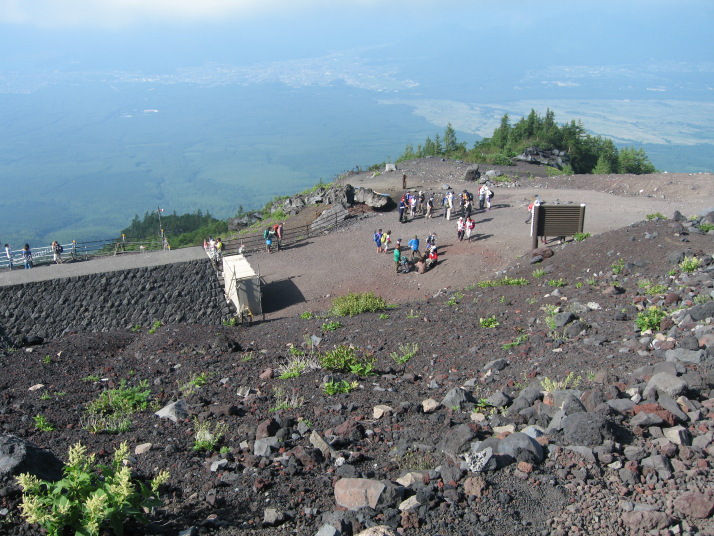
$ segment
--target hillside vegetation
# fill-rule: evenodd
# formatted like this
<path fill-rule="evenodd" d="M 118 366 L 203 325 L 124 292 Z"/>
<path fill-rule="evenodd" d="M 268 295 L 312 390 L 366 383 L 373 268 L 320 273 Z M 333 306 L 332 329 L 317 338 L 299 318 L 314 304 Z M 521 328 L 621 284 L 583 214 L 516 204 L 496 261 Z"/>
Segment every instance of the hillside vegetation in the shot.
<path fill-rule="evenodd" d="M 408 144 L 398 161 L 408 160 L 429 156 L 442 156 L 459 159 L 469 162 L 499 165 L 512 165 L 512 159 L 527 147 L 538 147 L 542 149 L 564 151 L 570 156 L 570 163 L 561 171 L 565 174 L 599 174 L 622 173 L 643 174 L 657 172 L 643 149 L 631 147 L 617 148 L 612 140 L 588 134 L 582 122 L 574 120 L 558 125 L 553 111 L 547 110 L 544 117 L 532 109 L 527 118 L 522 117 L 518 122 L 512 125 L 508 114 L 504 114 L 499 127 L 495 129 L 492 136 L 475 143 L 472 149 L 467 149 L 465 144 L 458 141 L 454 130 L 449 122 L 442 136 L 436 134 L 433 140 L 429 137 L 415 148 Z"/>

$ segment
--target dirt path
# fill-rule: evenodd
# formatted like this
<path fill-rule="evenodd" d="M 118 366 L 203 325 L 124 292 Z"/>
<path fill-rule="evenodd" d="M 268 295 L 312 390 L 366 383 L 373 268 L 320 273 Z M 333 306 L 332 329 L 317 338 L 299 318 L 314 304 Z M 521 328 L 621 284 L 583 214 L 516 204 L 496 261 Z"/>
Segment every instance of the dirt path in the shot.
<path fill-rule="evenodd" d="M 497 188 L 492 210 L 475 213 L 476 239 L 470 243 L 456 241 L 456 220 L 446 221 L 440 209 L 431 221 L 420 216 L 406 224 L 398 224 L 396 211 L 368 215 L 342 230 L 312 239 L 295 247 L 272 255 L 261 253 L 251 256 L 249 260 L 257 267 L 267 284 L 263 292 L 267 319 L 293 316 L 305 311 L 322 311 L 328 308 L 333 297 L 350 292 L 373 291 L 393 304 L 432 296 L 442 288 L 460 288 L 476 281 L 490 278 L 531 250 L 530 226 L 525 224 L 527 203 L 538 193 L 547 202 L 586 203 L 585 231 L 596 234 L 626 226 L 658 212 L 670 218 L 676 209 L 688 216 L 714 206 L 714 182 L 710 176 L 660 174 L 644 177 L 607 177 L 596 183 L 601 192 L 581 188 L 596 182 L 591 176 L 578 181 L 545 179 L 529 181 L 528 187 Z M 404 250 L 407 241 L 417 235 L 423 243 L 429 233 L 437 233 L 440 252 L 440 266 L 425 274 L 396 274 L 391 254 L 377 254 L 371 235 L 378 228 L 392 231 L 392 240 L 401 236 Z M 437 191 L 446 180 L 457 191 L 474 186 L 453 178 L 463 175 L 466 166 L 446 162 L 441 167 L 441 175 L 430 170 L 431 180 L 421 179 L 413 188 Z M 394 194 L 392 187 L 396 174 L 376 177 L 364 173 L 347 179 L 352 184 Z M 551 187 L 561 182 L 567 189 Z M 661 191 L 668 191 L 669 195 L 662 198 Z"/>

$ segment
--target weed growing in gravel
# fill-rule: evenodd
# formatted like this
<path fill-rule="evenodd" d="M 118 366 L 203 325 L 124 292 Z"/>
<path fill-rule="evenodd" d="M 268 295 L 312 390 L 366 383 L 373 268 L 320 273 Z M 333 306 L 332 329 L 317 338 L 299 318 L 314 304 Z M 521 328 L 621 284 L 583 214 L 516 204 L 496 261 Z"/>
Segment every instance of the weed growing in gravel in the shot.
<path fill-rule="evenodd" d="M 323 323 L 321 327 L 322 331 L 328 332 L 329 331 L 335 331 L 340 328 L 344 326 L 343 325 L 342 323 L 338 321 L 331 321 L 329 322 Z"/>
<path fill-rule="evenodd" d="M 689 273 L 693 272 L 699 268 L 702 264 L 700 259 L 695 257 L 685 257 L 679 265 L 680 269 L 685 273 Z"/>
<path fill-rule="evenodd" d="M 222 322 L 222 325 L 228 327 L 234 327 L 238 325 L 238 318 L 234 317 L 232 317 L 228 319 L 224 319 Z"/>
<path fill-rule="evenodd" d="M 446 305 L 450 306 L 454 306 L 458 304 L 458 300 L 462 300 L 464 296 L 463 293 L 457 291 L 452 295 L 446 303 Z"/>
<path fill-rule="evenodd" d="M 381 320 L 385 320 L 390 318 L 390 315 L 385 313 L 380 313 L 378 317 Z"/>
<path fill-rule="evenodd" d="M 398 346 L 398 352 L 392 352 L 390 355 L 391 359 L 398 365 L 403 367 L 403 371 L 406 370 L 406 366 L 409 361 L 415 356 L 419 349 L 419 345 L 416 343 L 412 343 Z"/>
<path fill-rule="evenodd" d="M 149 334 L 153 334 L 163 325 L 161 321 L 157 320 L 153 322 L 151 327 L 148 331 Z"/>
<path fill-rule="evenodd" d="M 677 269 L 672 269 L 667 272 L 667 275 L 671 277 L 675 277 L 678 273 Z"/>
<path fill-rule="evenodd" d="M 89 375 L 82 378 L 81 377 L 81 381 L 86 382 L 96 382 L 100 381 L 100 377 L 97 375 Z"/>
<path fill-rule="evenodd" d="M 409 309 L 411 310 L 406 314 L 406 318 L 409 319 L 413 319 L 420 318 L 420 315 L 416 313 L 415 313 L 413 309 Z"/>
<path fill-rule="evenodd" d="M 22 489 L 21 515 L 29 523 L 37 523 L 51 536 L 65 535 L 70 528 L 72 533 L 84 536 L 95 536 L 109 528 L 117 535 L 123 534 L 123 524 L 129 517 L 146 524 L 145 514 L 162 503 L 157 497 L 160 486 L 168 480 L 169 474 L 163 470 L 147 485 L 132 477 L 131 468 L 123 463 L 129 456 L 128 444 L 123 442 L 115 452 L 112 463 L 108 466 L 95 464 L 95 456 L 86 454 L 86 447 L 78 443 L 69 448 L 69 462 L 63 467 L 64 478 L 56 482 L 47 482 L 25 472 L 16 479 Z"/>
<path fill-rule="evenodd" d="M 366 293 L 349 293 L 343 296 L 338 297 L 333 300 L 330 314 L 337 316 L 352 316 L 366 312 L 376 312 L 388 308 L 387 304 L 382 298 L 377 296 L 371 291 Z"/>
<path fill-rule="evenodd" d="M 148 381 L 144 380 L 133 386 L 127 386 L 123 379 L 118 388 L 103 391 L 98 398 L 87 405 L 88 416 L 83 427 L 92 433 L 122 433 L 128 431 L 131 426 L 131 417 L 134 413 L 148 409 L 151 392 L 148 386 Z"/>
<path fill-rule="evenodd" d="M 527 298 L 526 301 L 529 305 L 533 305 L 537 303 L 538 301 L 539 300 L 535 297 L 529 297 L 531 298 Z"/>
<path fill-rule="evenodd" d="M 310 319 L 314 318 L 314 314 L 311 312 L 309 311 L 308 311 L 301 313 L 299 316 L 299 318 L 306 320 L 310 320 Z"/>
<path fill-rule="evenodd" d="M 48 391 L 43 391 L 39 398 L 41 399 L 39 400 L 51 400 L 52 398 L 52 397 Z"/>
<path fill-rule="evenodd" d="M 577 281 L 575 284 L 575 288 L 578 289 L 582 288 L 583 284 L 583 282 L 581 281 Z"/>
<path fill-rule="evenodd" d="M 597 283 L 596 279 L 594 277 L 588 278 L 590 279 L 585 280 L 585 283 L 592 286 L 596 285 Z"/>
<path fill-rule="evenodd" d="M 559 381 L 553 380 L 548 377 L 544 377 L 541 381 L 541 385 L 546 392 L 552 392 L 557 390 L 576 389 L 582 380 L 582 376 L 575 376 L 575 372 L 570 372 L 563 381 Z"/>
<path fill-rule="evenodd" d="M 194 420 L 194 444 L 192 448 L 195 451 L 205 451 L 212 452 L 224 436 L 228 429 L 228 425 L 221 422 L 216 423 L 213 427 L 209 421 L 199 422 L 198 420 Z"/>
<path fill-rule="evenodd" d="M 324 369 L 342 372 L 346 372 L 350 370 L 350 367 L 358 362 L 358 360 L 355 349 L 352 346 L 340 345 L 331 350 L 327 351 L 319 357 L 320 364 Z"/>
<path fill-rule="evenodd" d="M 274 406 L 270 408 L 270 412 L 274 412 L 299 408 L 304 404 L 304 398 L 297 395 L 297 391 L 293 390 L 291 395 L 286 394 L 284 390 L 280 387 L 273 388 L 273 396 L 276 402 Z"/>
<path fill-rule="evenodd" d="M 540 267 L 532 272 L 532 276 L 535 278 L 540 278 L 546 275 L 546 271 Z"/>
<path fill-rule="evenodd" d="M 499 326 L 500 324 L 497 320 L 494 314 L 492 316 L 484 318 L 480 318 L 479 321 L 480 326 L 486 328 L 495 328 Z"/>
<path fill-rule="evenodd" d="M 647 214 L 646 217 L 647 221 L 658 220 L 663 220 L 667 218 L 662 214 L 663 213 L 657 212 L 655 213 Z"/>
<path fill-rule="evenodd" d="M 585 240 L 591 236 L 591 234 L 590 233 L 578 232 L 573 235 L 574 240 L 578 242 L 584 241 Z"/>
<path fill-rule="evenodd" d="M 651 306 L 643 311 L 639 312 L 635 322 L 642 332 L 649 330 L 655 331 L 659 330 L 660 323 L 667 315 L 665 311 L 656 306 Z"/>
<path fill-rule="evenodd" d="M 551 331 L 555 330 L 556 326 L 554 317 L 558 311 L 558 307 L 553 305 L 547 304 L 540 308 L 545 312 L 545 316 L 544 320 L 546 324 Z"/>
<path fill-rule="evenodd" d="M 405 471 L 410 470 L 415 471 L 424 471 L 429 470 L 435 467 L 437 463 L 432 453 L 420 450 L 408 450 L 404 452 L 405 453 L 394 460 L 399 466 L 400 470 Z"/>
<path fill-rule="evenodd" d="M 527 279 L 523 278 L 512 278 L 505 275 L 503 278 L 495 280 L 487 280 L 477 283 L 478 288 L 488 288 L 500 286 L 521 286 L 526 285 L 529 283 Z"/>
<path fill-rule="evenodd" d="M 712 296 L 705 294 L 700 294 L 696 296 L 695 296 L 693 300 L 694 304 L 702 304 L 712 300 Z"/>
<path fill-rule="evenodd" d="M 244 362 L 248 362 L 252 360 L 254 356 L 254 352 L 252 350 L 245 353 L 244 354 L 241 358 L 241 361 Z"/>
<path fill-rule="evenodd" d="M 615 276 L 621 274 L 624 268 L 625 263 L 624 259 L 620 258 L 611 265 L 612 272 Z"/>
<path fill-rule="evenodd" d="M 375 374 L 374 370 L 374 366 L 376 362 L 376 358 L 365 358 L 351 365 L 350 366 L 350 372 L 359 376 L 364 377 L 370 376 Z"/>
<path fill-rule="evenodd" d="M 336 394 L 348 393 L 357 388 L 359 384 L 357 381 L 349 382 L 345 380 L 336 381 L 330 380 L 324 384 L 323 391 L 328 395 L 332 396 Z"/>
<path fill-rule="evenodd" d="M 53 431 L 54 427 L 52 424 L 47 418 L 40 414 L 39 414 L 34 417 L 33 418 L 35 426 L 38 431 L 46 432 Z"/>
<path fill-rule="evenodd" d="M 42 363 L 47 365 L 52 363 L 52 359 L 50 355 L 48 354 L 42 358 Z"/>
<path fill-rule="evenodd" d="M 714 224 L 708 223 L 703 223 L 699 225 L 699 228 L 702 232 L 707 233 L 710 231 L 714 230 Z"/>
<path fill-rule="evenodd" d="M 207 385 L 208 381 L 209 373 L 203 372 L 198 374 L 193 374 L 188 381 L 179 388 L 185 395 L 189 395 L 193 393 L 198 389 Z"/>
<path fill-rule="evenodd" d="M 130 332 L 135 333 L 141 331 L 142 327 L 141 324 L 135 324 L 130 328 Z"/>
<path fill-rule="evenodd" d="M 297 355 L 292 357 L 284 363 L 278 366 L 277 370 L 280 379 L 287 379 L 299 377 L 306 371 L 319 369 L 320 365 L 313 356 Z"/>
<path fill-rule="evenodd" d="M 502 347 L 505 350 L 507 350 L 520 345 L 524 343 L 528 340 L 528 335 L 524 334 L 523 334 L 521 335 L 520 335 L 514 340 L 508 343 L 503 344 Z"/>
<path fill-rule="evenodd" d="M 562 287 L 567 285 L 567 282 L 562 278 L 557 279 L 549 280 L 547 284 L 552 287 Z"/>

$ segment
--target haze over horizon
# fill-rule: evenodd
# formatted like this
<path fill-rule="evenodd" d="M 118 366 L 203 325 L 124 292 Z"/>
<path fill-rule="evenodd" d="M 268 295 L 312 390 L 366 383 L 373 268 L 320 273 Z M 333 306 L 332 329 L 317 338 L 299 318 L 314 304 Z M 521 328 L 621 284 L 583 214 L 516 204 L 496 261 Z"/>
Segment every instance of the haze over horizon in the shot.
<path fill-rule="evenodd" d="M 321 0 L 270 1 L 62 0 L 0 0 L 0 130 L 4 141 L 0 154 L 0 238 L 16 241 L 115 236 L 133 217 L 159 205 L 181 212 L 210 209 L 218 217 L 232 216 L 239 205 L 255 208 L 276 195 L 293 193 L 355 165 L 366 165 L 397 157 L 408 142 L 415 145 L 452 124 L 463 142 L 490 136 L 504 112 L 515 120 L 533 110 L 553 109 L 558 123 L 580 119 L 592 133 L 613 138 L 618 144 L 644 146 L 656 167 L 672 171 L 713 171 L 714 163 L 712 124 L 714 117 L 714 38 L 710 32 L 714 3 L 705 0 L 547 1 L 346 0 L 338 4 Z"/>

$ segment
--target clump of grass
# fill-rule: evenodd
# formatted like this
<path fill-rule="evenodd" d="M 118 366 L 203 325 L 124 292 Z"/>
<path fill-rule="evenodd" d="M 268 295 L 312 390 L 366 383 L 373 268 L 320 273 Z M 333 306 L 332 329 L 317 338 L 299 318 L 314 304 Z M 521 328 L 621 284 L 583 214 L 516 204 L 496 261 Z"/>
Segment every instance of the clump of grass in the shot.
<path fill-rule="evenodd" d="M 322 324 L 321 329 L 326 332 L 331 331 L 335 331 L 340 328 L 344 326 L 343 325 L 342 323 L 338 321 L 329 321 L 331 322 L 326 322 Z"/>
<path fill-rule="evenodd" d="M 277 370 L 280 379 L 287 379 L 299 377 L 306 371 L 315 370 L 321 367 L 314 357 L 302 355 L 295 355 L 284 363 L 278 366 Z"/>
<path fill-rule="evenodd" d="M 195 451 L 205 451 L 212 452 L 224 436 L 228 429 L 228 425 L 224 423 L 219 422 L 212 426 L 209 421 L 200 422 L 195 419 L 194 432 L 194 444 L 192 448 Z"/>
<path fill-rule="evenodd" d="M 527 334 L 523 334 L 521 335 L 520 335 L 514 340 L 508 343 L 503 344 L 502 347 L 505 350 L 507 350 L 520 345 L 524 343 L 528 340 L 528 336 Z"/>
<path fill-rule="evenodd" d="M 480 326 L 486 328 L 495 328 L 499 326 L 500 324 L 496 318 L 494 314 L 492 316 L 484 318 L 480 318 L 479 321 Z"/>
<path fill-rule="evenodd" d="M 573 235 L 574 240 L 578 242 L 584 241 L 585 240 L 591 236 L 591 234 L 590 233 L 578 232 Z"/>
<path fill-rule="evenodd" d="M 487 280 L 477 283 L 478 288 L 486 288 L 502 286 L 521 286 L 526 285 L 529 283 L 527 279 L 523 278 L 512 278 L 507 276 L 503 276 L 505 277 L 495 280 Z"/>
<path fill-rule="evenodd" d="M 273 396 L 276 402 L 274 406 L 270 408 L 271 412 L 281 411 L 300 408 L 304 403 L 304 398 L 297 395 L 297 391 L 293 389 L 292 394 L 288 395 L 280 386 L 273 389 Z"/>
<path fill-rule="evenodd" d="M 532 272 L 532 276 L 535 278 L 540 278 L 546 275 L 546 271 L 540 267 Z"/>
<path fill-rule="evenodd" d="M 714 230 L 714 224 L 710 223 L 700 223 L 698 227 L 702 232 L 707 233 L 710 231 Z"/>
<path fill-rule="evenodd" d="M 664 215 L 660 212 L 656 212 L 656 213 L 647 214 L 646 217 L 647 221 L 658 220 L 662 220 L 666 219 Z"/>
<path fill-rule="evenodd" d="M 625 263 L 624 259 L 618 259 L 618 260 L 614 262 L 611 266 L 612 272 L 615 276 L 621 274 L 624 268 Z"/>
<path fill-rule="evenodd" d="M 133 386 L 128 386 L 123 379 L 118 388 L 103 391 L 98 398 L 87 405 L 87 416 L 84 422 L 84 428 L 93 433 L 123 433 L 129 430 L 131 426 L 131 416 L 148 408 L 151 392 L 148 385 L 148 381 L 144 380 Z"/>
<path fill-rule="evenodd" d="M 420 346 L 416 343 L 411 343 L 409 344 L 400 345 L 397 352 L 390 353 L 391 359 L 398 365 L 403 367 L 405 371 L 407 363 L 417 354 Z"/>
<path fill-rule="evenodd" d="M 702 265 L 701 259 L 694 257 L 685 257 L 679 265 L 680 268 L 683 272 L 688 273 L 694 272 L 696 270 Z"/>
<path fill-rule="evenodd" d="M 337 394 L 348 393 L 357 388 L 359 384 L 357 381 L 349 382 L 345 380 L 336 381 L 330 380 L 324 384 L 323 391 L 327 394 L 331 396 Z"/>
<path fill-rule="evenodd" d="M 314 318 L 314 314 L 312 312 L 308 311 L 304 312 L 299 315 L 299 318 L 306 320 L 308 320 Z"/>
<path fill-rule="evenodd" d="M 562 287 L 567 285 L 567 283 L 564 278 L 560 278 L 558 279 L 554 279 L 547 282 L 548 286 L 555 287 Z"/>
<path fill-rule="evenodd" d="M 656 306 L 651 306 L 643 311 L 639 312 L 635 322 L 641 331 L 651 330 L 654 331 L 659 330 L 660 323 L 666 316 L 666 312 Z"/>
<path fill-rule="evenodd" d="M 352 316 L 367 312 L 377 312 L 388 308 L 387 304 L 382 298 L 377 296 L 371 291 L 366 293 L 349 293 L 343 296 L 334 299 L 330 311 L 333 316 Z"/>
<path fill-rule="evenodd" d="M 52 431 L 55 429 L 51 422 L 47 418 L 40 414 L 39 414 L 34 417 L 33 418 L 35 426 L 38 431 L 47 432 Z"/>
<path fill-rule="evenodd" d="M 548 377 L 544 377 L 541 381 L 541 385 L 546 392 L 552 392 L 558 390 L 563 390 L 571 388 L 576 389 L 582 380 L 582 376 L 575 376 L 575 372 L 570 372 L 564 380 L 559 381 L 553 380 Z"/>

